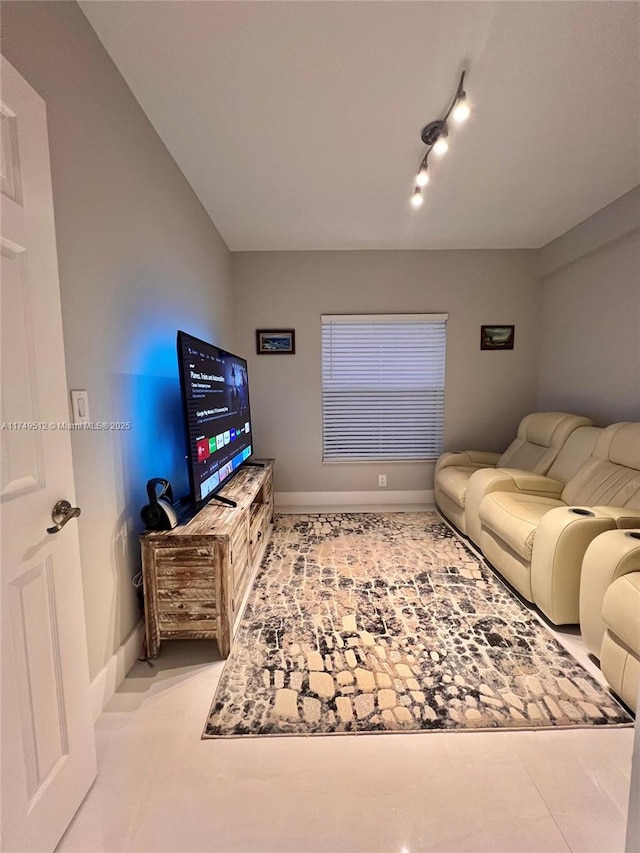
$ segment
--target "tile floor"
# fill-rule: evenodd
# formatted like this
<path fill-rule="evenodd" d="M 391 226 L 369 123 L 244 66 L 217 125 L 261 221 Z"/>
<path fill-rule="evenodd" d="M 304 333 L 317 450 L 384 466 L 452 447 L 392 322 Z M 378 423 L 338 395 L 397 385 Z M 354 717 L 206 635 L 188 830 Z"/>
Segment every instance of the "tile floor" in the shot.
<path fill-rule="evenodd" d="M 58 853 L 161 853 L 343 853 L 417 853 L 421 851 L 519 851 L 585 851 L 623 853 L 634 729 L 517 732 L 476 732 L 242 739 L 200 741 L 200 736 L 223 664 L 214 641 L 163 642 L 161 656 L 152 666 L 141 661 L 135 665 L 96 725 L 99 765 L 98 778 L 58 848 Z M 587 659 L 576 630 L 556 634 L 598 678 L 599 670 Z"/>

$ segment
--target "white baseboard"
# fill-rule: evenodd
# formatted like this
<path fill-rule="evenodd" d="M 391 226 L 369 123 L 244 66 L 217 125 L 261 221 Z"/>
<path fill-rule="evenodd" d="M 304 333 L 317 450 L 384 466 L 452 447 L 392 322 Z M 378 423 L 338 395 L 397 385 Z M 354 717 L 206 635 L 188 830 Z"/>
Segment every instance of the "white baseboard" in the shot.
<path fill-rule="evenodd" d="M 91 683 L 90 688 L 94 723 L 106 707 L 129 671 L 137 659 L 142 647 L 144 635 L 144 626 L 141 620 L 134 628 Z"/>
<path fill-rule="evenodd" d="M 275 508 L 288 507 L 301 507 L 338 506 L 343 507 L 392 505 L 413 506 L 434 505 L 434 490 L 413 490 L 389 491 L 380 489 L 373 491 L 304 492 L 275 492 L 274 497 Z"/>

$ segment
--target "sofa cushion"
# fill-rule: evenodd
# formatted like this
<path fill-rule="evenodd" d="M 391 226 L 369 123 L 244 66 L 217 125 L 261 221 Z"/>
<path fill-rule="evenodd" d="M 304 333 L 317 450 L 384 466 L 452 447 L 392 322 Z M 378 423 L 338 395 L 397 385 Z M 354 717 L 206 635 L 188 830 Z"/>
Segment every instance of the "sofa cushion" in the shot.
<path fill-rule="evenodd" d="M 568 505 L 594 506 L 598 505 L 619 507 L 640 508 L 640 471 L 597 458 L 592 456 L 563 490 L 562 499 Z"/>
<path fill-rule="evenodd" d="M 572 432 L 581 426 L 590 426 L 592 422 L 588 418 L 560 412 L 531 413 L 521 421 L 516 438 L 498 460 L 497 467 L 517 468 L 537 473 L 546 474 L 558 454 L 559 450 Z"/>
<path fill-rule="evenodd" d="M 495 492 L 487 494 L 480 503 L 479 512 L 482 526 L 490 531 L 504 542 L 518 555 L 530 562 L 532 555 L 535 532 L 542 516 L 551 509 L 566 505 L 558 499 L 508 492 Z"/>
<path fill-rule="evenodd" d="M 640 656 L 640 572 L 633 572 L 617 579 L 609 586 L 603 600 L 602 607 L 602 617 L 610 631 L 638 656 Z"/>
<path fill-rule="evenodd" d="M 601 505 L 620 507 L 640 508 L 640 423 L 621 423 L 612 425 L 603 430 L 598 440 L 593 454 L 568 483 L 561 497 L 565 503 L 590 506 Z"/>
<path fill-rule="evenodd" d="M 595 455 L 599 458 L 608 460 L 615 464 L 640 471 L 640 423 L 618 423 L 604 430 L 596 446 Z"/>
<path fill-rule="evenodd" d="M 438 473 L 438 487 L 460 507 L 464 507 L 467 489 L 470 477 L 476 471 L 484 467 L 480 465 L 472 466 L 450 466 L 443 469 Z"/>
<path fill-rule="evenodd" d="M 597 442 L 604 429 L 596 427 L 578 427 L 568 438 L 560 450 L 556 459 L 547 473 L 548 477 L 560 481 L 566 485 L 593 453 Z"/>

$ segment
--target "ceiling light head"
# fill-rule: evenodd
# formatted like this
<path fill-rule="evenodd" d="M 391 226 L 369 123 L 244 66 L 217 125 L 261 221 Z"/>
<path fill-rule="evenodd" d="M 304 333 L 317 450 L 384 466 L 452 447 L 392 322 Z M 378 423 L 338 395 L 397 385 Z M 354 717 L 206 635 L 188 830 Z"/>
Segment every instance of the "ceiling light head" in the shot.
<path fill-rule="evenodd" d="M 465 91 L 463 91 L 458 98 L 452 113 L 452 118 L 456 123 L 461 124 L 468 119 L 470 112 L 470 105 L 467 99 Z"/>
<path fill-rule="evenodd" d="M 416 210 L 422 206 L 424 199 L 423 199 L 421 191 L 419 187 L 416 187 L 413 194 L 411 198 L 411 204 Z"/>
<path fill-rule="evenodd" d="M 440 134 L 437 139 L 433 146 L 433 151 L 437 156 L 441 156 L 445 154 L 449 148 L 448 137 L 447 131 L 445 126 Z"/>
<path fill-rule="evenodd" d="M 421 167 L 416 177 L 416 183 L 417 187 L 422 188 L 429 183 L 430 177 L 428 173 L 427 167 L 426 165 Z"/>

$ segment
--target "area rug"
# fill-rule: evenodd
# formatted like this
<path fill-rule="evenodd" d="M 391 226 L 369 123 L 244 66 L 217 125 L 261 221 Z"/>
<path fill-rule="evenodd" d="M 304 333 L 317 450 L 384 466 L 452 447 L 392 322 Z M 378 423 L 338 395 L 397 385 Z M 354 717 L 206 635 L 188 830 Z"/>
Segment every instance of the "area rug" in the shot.
<path fill-rule="evenodd" d="M 305 735 L 442 730 L 556 728 L 631 724 L 632 718 L 559 643 L 535 617 L 434 513 L 344 513 L 279 516 L 218 686 L 202 738 L 268 735 Z"/>

